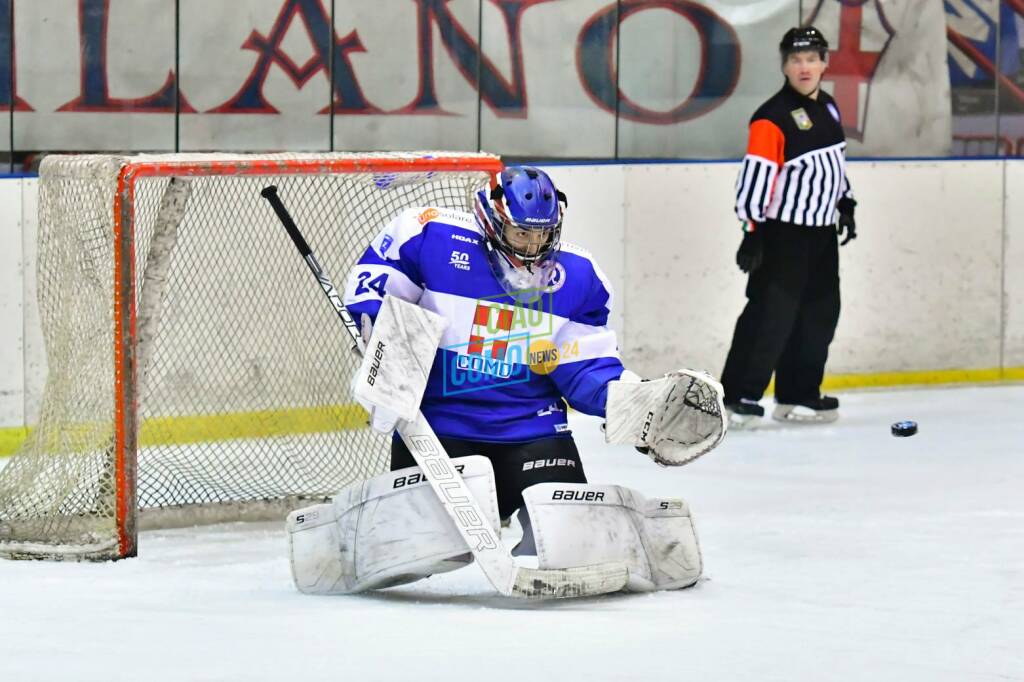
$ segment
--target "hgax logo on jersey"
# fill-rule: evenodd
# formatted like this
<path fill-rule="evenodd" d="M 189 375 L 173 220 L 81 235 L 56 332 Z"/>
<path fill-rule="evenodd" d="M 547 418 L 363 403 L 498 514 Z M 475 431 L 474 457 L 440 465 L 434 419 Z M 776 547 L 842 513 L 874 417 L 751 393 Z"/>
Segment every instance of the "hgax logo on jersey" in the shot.
<path fill-rule="evenodd" d="M 384 257 L 388 249 L 394 241 L 393 237 L 390 235 L 384 235 L 381 241 L 380 247 L 378 252 L 381 257 Z"/>
<path fill-rule="evenodd" d="M 469 243 L 474 245 L 478 245 L 480 244 L 479 240 L 469 237 L 454 233 L 451 234 L 451 239 L 458 241 Z"/>
<path fill-rule="evenodd" d="M 791 111 L 791 115 L 798 128 L 801 130 L 808 130 L 812 128 L 813 124 L 805 109 L 803 108 L 798 108 L 798 109 Z"/>
<path fill-rule="evenodd" d="M 452 253 L 450 259 L 450 264 L 457 269 L 464 270 L 470 270 L 469 254 L 468 253 L 455 250 Z"/>

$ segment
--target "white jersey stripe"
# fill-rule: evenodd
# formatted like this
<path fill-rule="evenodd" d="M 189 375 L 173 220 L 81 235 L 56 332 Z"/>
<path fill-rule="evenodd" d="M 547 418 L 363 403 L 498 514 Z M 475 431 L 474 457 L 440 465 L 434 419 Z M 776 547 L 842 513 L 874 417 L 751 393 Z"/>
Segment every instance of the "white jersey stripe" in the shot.
<path fill-rule="evenodd" d="M 809 152 L 789 160 L 780 168 L 763 158 L 749 154 L 745 156 L 736 183 L 736 212 L 739 219 L 760 222 L 766 219 L 774 219 L 789 223 L 818 226 L 832 225 L 835 221 L 837 201 L 842 197 L 851 195 L 845 173 L 845 141 L 831 146 Z"/>
<path fill-rule="evenodd" d="M 841 151 L 834 149 L 828 154 L 833 174 L 833 181 L 830 195 L 828 203 L 828 212 L 823 215 L 822 221 L 826 224 L 832 224 L 836 221 L 835 209 L 831 207 L 835 207 L 840 197 L 844 177 L 844 173 L 842 161 Z"/>
<path fill-rule="evenodd" d="M 737 214 L 741 220 L 750 220 L 756 223 L 764 221 L 765 216 L 764 210 L 771 196 L 771 192 L 778 170 L 776 164 L 760 157 L 748 154 L 744 159 L 742 168 L 737 183 Z"/>
<path fill-rule="evenodd" d="M 816 177 L 811 189 L 811 199 L 807 207 L 808 215 L 807 223 L 818 225 L 822 223 L 818 217 L 825 202 L 821 200 L 826 194 L 826 188 L 828 184 L 827 171 L 826 155 L 822 155 L 813 157 L 815 168 Z"/>
<path fill-rule="evenodd" d="M 793 208 L 793 222 L 800 224 L 806 224 L 806 206 L 809 199 L 810 189 L 814 174 L 813 163 L 813 158 L 805 157 L 801 163 L 803 170 L 801 178 Z"/>
<path fill-rule="evenodd" d="M 575 322 L 561 316 L 544 313 L 536 326 L 528 323 L 539 321 L 528 313 L 515 318 L 510 332 L 493 329 L 475 327 L 473 322 L 478 300 L 427 289 L 419 301 L 421 307 L 444 316 L 452 323 L 442 334 L 441 347 L 465 355 L 468 349 L 471 335 L 483 336 L 486 342 L 484 353 L 490 352 L 489 342 L 496 339 L 508 341 L 508 354 L 511 361 L 527 357 L 530 344 L 540 339 L 548 338 L 558 346 L 560 357 L 563 353 L 562 344 L 570 344 L 571 357 L 566 357 L 559 362 L 581 361 L 602 357 L 619 357 L 615 334 L 607 327 Z M 578 342 L 578 348 L 571 348 L 572 342 Z"/>
<path fill-rule="evenodd" d="M 750 208 L 749 204 L 750 190 L 750 176 L 753 171 L 753 164 L 748 157 L 743 160 L 743 164 L 737 178 L 737 214 L 741 220 L 746 220 L 750 219 Z"/>
<path fill-rule="evenodd" d="M 615 333 L 605 327 L 596 327 L 574 322 L 569 322 L 562 326 L 554 340 L 559 354 L 559 364 L 562 365 L 605 357 L 612 357 L 620 359 Z"/>

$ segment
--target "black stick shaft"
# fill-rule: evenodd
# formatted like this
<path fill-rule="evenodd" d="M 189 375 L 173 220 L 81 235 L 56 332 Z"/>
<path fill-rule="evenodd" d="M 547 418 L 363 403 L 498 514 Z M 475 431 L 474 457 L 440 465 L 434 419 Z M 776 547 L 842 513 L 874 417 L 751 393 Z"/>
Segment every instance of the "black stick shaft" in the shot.
<path fill-rule="evenodd" d="M 301 255 L 305 261 L 358 348 L 360 336 L 353 319 L 343 303 L 332 281 L 318 262 L 306 240 L 292 218 L 280 197 L 275 186 L 271 185 L 261 190 L 261 196 L 267 199 Z"/>

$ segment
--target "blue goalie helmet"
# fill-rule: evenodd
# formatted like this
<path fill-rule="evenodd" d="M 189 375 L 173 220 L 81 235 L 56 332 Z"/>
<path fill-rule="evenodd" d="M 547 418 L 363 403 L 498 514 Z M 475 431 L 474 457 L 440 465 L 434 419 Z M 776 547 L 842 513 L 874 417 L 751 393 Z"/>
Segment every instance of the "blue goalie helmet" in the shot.
<path fill-rule="evenodd" d="M 501 174 L 499 184 L 489 191 L 482 190 L 477 193 L 475 204 L 476 217 L 486 235 L 489 259 L 493 270 L 507 292 L 518 299 L 529 300 L 547 285 L 553 270 L 560 243 L 560 235 L 564 210 L 567 205 L 566 196 L 555 187 L 551 179 L 545 172 L 531 166 L 509 166 Z"/>

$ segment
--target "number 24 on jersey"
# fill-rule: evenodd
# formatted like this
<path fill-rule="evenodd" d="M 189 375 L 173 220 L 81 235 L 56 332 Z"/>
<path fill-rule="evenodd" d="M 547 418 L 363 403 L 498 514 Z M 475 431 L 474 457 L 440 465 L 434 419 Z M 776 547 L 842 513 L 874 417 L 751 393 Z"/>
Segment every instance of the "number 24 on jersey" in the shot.
<path fill-rule="evenodd" d="M 371 289 L 376 292 L 383 298 L 385 295 L 385 286 L 388 276 L 385 272 L 372 279 L 369 279 L 373 273 L 364 271 L 357 274 L 358 283 L 355 292 L 356 295 L 362 295 L 368 293 Z"/>

